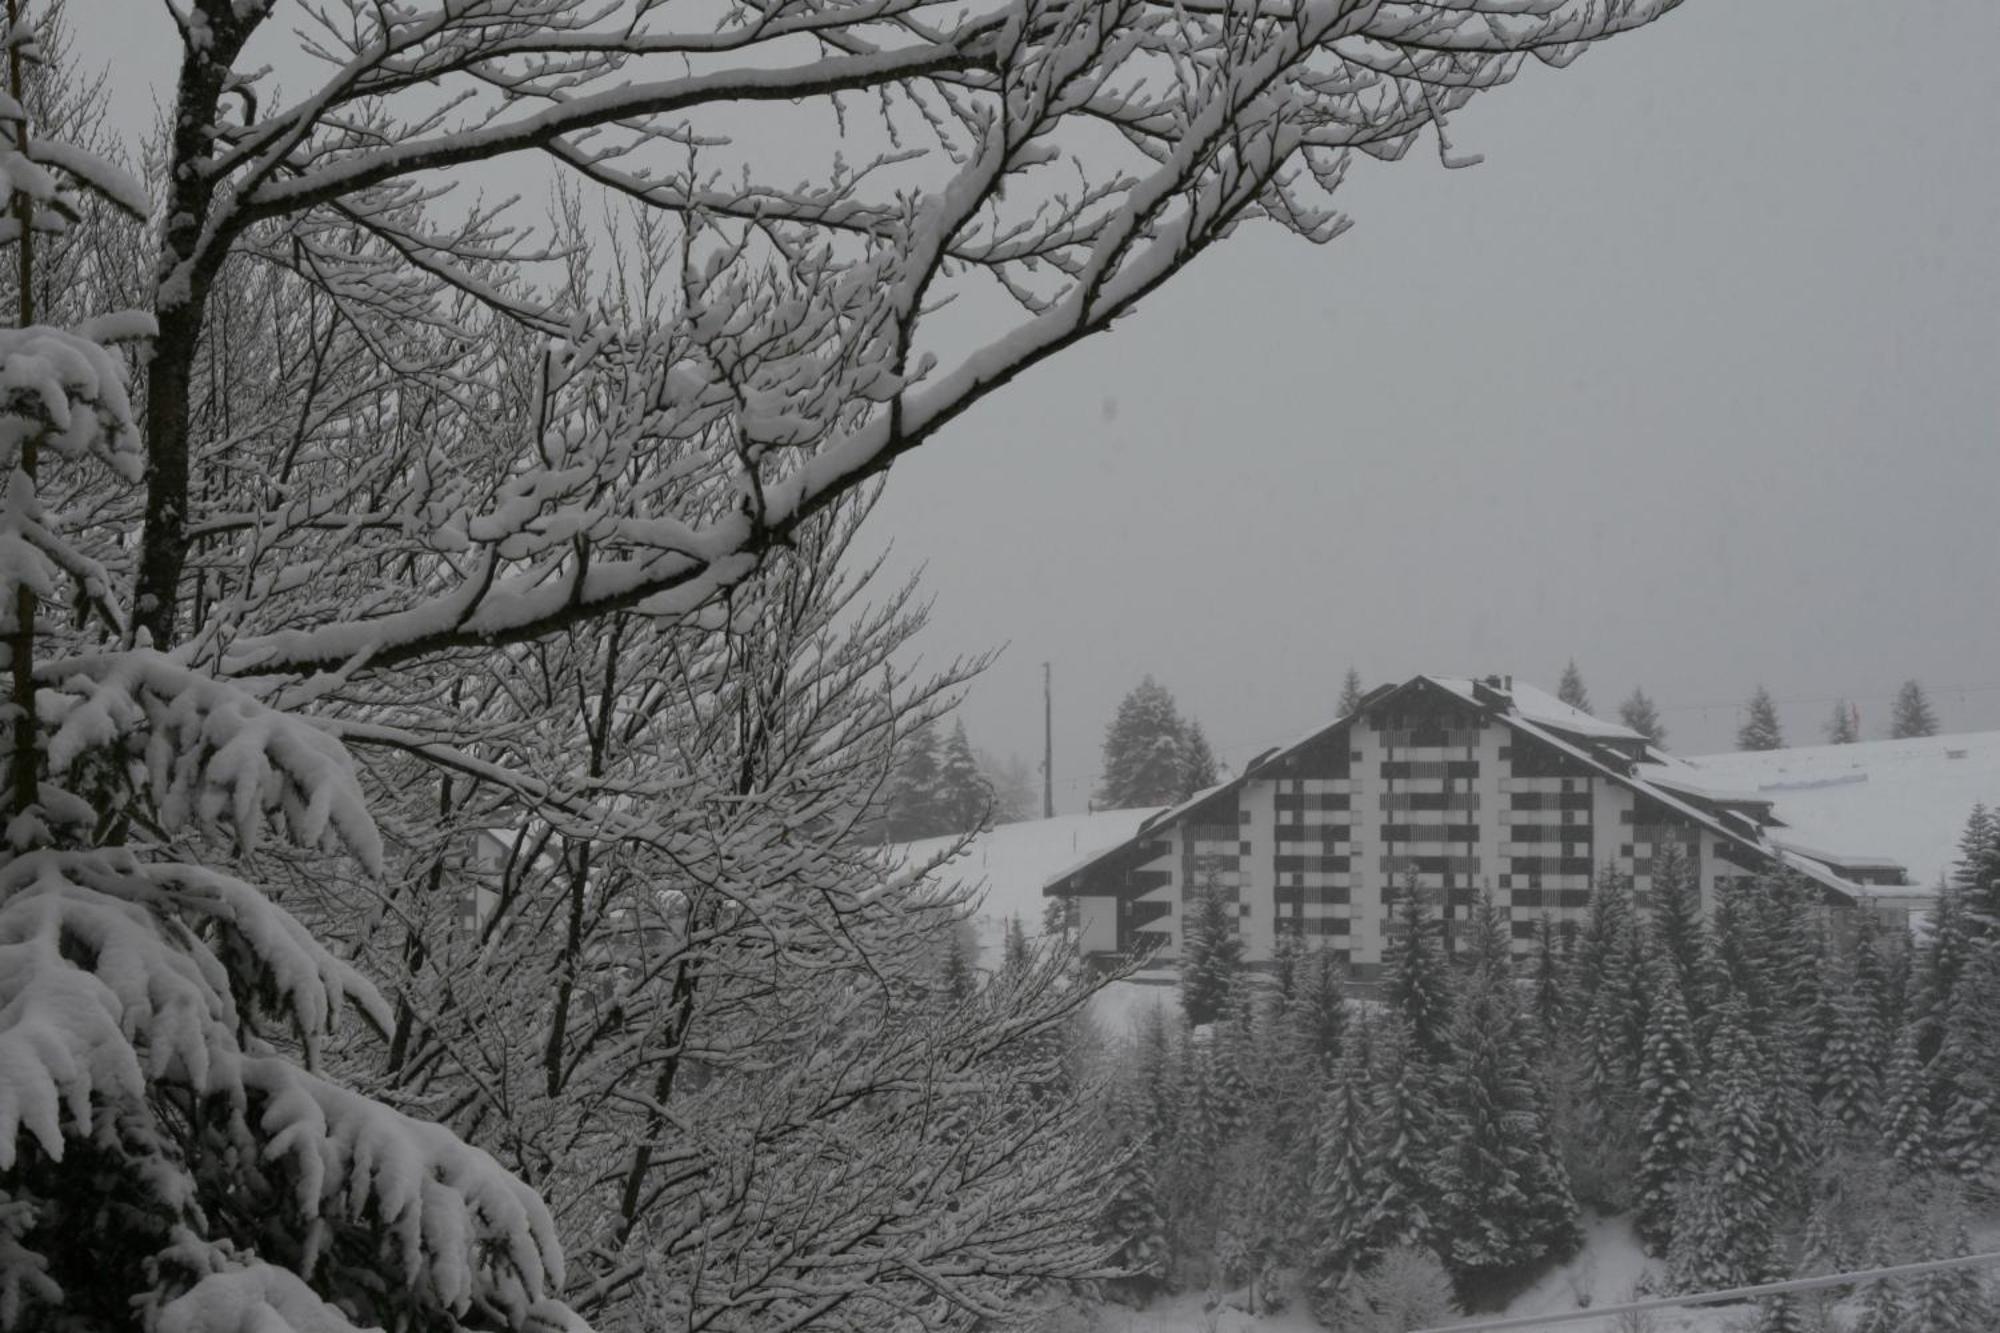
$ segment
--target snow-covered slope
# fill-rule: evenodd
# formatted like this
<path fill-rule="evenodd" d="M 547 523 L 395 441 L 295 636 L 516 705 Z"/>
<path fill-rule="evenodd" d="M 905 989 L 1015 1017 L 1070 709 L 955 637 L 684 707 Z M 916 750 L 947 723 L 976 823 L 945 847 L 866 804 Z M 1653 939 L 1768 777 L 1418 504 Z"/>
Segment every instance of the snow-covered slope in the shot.
<path fill-rule="evenodd" d="M 953 864 L 949 873 L 987 887 L 980 917 L 982 943 L 996 945 L 1008 917 L 1019 915 L 1030 935 L 1039 933 L 1044 909 L 1041 885 L 1090 856 L 1128 839 L 1157 807 L 1065 816 L 1002 825 L 978 837 L 965 857 Z M 914 859 L 937 854 L 953 841 L 947 837 L 916 842 L 901 850 Z"/>
<path fill-rule="evenodd" d="M 1018 914 L 1031 937 L 1040 933 L 1045 902 L 1040 891 L 1045 883 L 1089 857 L 1131 837 L 1155 808 L 1120 810 L 1003 825 L 977 838 L 968 854 L 946 872 L 984 886 L 985 896 L 976 921 L 985 967 L 998 958 L 1007 919 Z M 1175 992 L 1158 984 L 1126 982 L 1112 985 L 1099 995 L 1092 1011 L 1106 1032 L 1122 1032 L 1149 1004 L 1174 1002 Z M 950 843 L 949 838 L 915 842 L 898 850 L 913 857 L 937 853 Z"/>
<path fill-rule="evenodd" d="M 1719 754 L 1687 759 L 1707 783 L 1769 797 L 1787 829 L 1773 831 L 1784 842 L 1837 853 L 1888 857 L 1906 866 L 1915 885 L 1931 886 L 1956 858 L 1956 844 L 1973 804 L 2000 805 L 2000 731 L 1912 739 Z"/>

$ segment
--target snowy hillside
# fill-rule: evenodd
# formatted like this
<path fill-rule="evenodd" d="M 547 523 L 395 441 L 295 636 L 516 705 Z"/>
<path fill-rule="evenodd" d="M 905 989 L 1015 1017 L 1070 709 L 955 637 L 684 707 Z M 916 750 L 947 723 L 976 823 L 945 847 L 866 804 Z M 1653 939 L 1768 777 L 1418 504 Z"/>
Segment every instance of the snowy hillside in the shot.
<path fill-rule="evenodd" d="M 1030 934 L 1039 933 L 1045 903 L 1040 891 L 1044 883 L 1090 856 L 1129 838 L 1156 808 L 1144 808 L 1065 816 L 1001 825 L 980 836 L 952 870 L 962 878 L 988 886 L 980 917 L 982 942 L 996 945 L 1007 918 L 1019 914 Z M 950 837 L 913 842 L 901 850 L 914 859 L 937 854 L 951 843 Z"/>
<path fill-rule="evenodd" d="M 1788 827 L 1777 834 L 1783 841 L 1825 851 L 1892 858 L 1906 867 L 1914 884 L 1930 886 L 1951 865 L 1967 815 L 1975 803 L 2000 804 L 2000 731 L 1923 738 L 1709 755 L 1686 760 L 1719 786 L 1767 795 Z"/>
<path fill-rule="evenodd" d="M 1040 893 L 1042 885 L 1089 857 L 1130 837 L 1156 808 L 1118 810 L 1002 825 L 980 836 L 952 871 L 961 878 L 984 886 L 985 895 L 977 923 L 984 967 L 997 958 L 1007 919 L 1018 914 L 1031 937 L 1040 933 L 1045 901 Z M 1172 999 L 1173 992 L 1156 983 L 1128 982 L 1108 987 L 1092 1010 L 1105 1029 L 1119 1032 L 1148 1004 Z M 952 840 L 941 838 L 911 843 L 898 850 L 915 858 L 941 851 Z"/>

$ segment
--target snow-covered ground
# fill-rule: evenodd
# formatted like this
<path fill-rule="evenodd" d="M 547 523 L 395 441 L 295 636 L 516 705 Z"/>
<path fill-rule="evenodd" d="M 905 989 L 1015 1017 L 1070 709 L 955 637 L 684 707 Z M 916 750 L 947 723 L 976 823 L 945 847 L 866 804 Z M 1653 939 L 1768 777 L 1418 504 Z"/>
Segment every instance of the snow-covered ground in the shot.
<path fill-rule="evenodd" d="M 1914 884 L 1931 887 L 1956 858 L 1956 843 L 1974 803 L 2000 804 L 2000 731 L 1700 756 L 1686 760 L 1719 786 L 1767 796 L 1788 828 L 1777 833 L 1782 840 L 1838 853 L 1886 857 L 1905 865 Z"/>
<path fill-rule="evenodd" d="M 983 966 L 990 966 L 998 956 L 1007 919 L 1018 914 L 1030 936 L 1040 933 L 1046 900 L 1040 894 L 1044 884 L 1092 855 L 1128 839 L 1156 808 L 1118 810 L 1002 825 L 981 836 L 950 873 L 985 886 L 985 897 L 977 921 Z M 1121 1033 L 1148 1004 L 1175 1002 L 1175 991 L 1156 982 L 1118 982 L 1098 995 L 1092 1012 L 1106 1032 Z M 937 853 L 951 840 L 935 839 L 910 844 L 905 850 L 912 858 Z"/>

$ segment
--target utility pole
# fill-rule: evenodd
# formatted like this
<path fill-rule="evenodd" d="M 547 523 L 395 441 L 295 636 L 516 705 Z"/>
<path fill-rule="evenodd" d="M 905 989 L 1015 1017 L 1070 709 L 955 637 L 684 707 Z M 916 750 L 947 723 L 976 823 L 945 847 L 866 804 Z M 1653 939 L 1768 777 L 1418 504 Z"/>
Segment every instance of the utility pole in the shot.
<path fill-rule="evenodd" d="M 1045 748 L 1043 764 L 1044 780 L 1044 819 L 1054 817 L 1053 786 L 1053 744 L 1051 663 L 1044 661 L 1045 720 Z"/>

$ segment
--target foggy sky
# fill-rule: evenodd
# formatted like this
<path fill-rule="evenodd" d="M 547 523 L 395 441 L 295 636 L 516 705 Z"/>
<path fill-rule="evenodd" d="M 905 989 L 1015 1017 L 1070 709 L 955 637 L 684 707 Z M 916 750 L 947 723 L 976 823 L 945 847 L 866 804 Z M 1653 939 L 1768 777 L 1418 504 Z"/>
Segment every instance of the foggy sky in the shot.
<path fill-rule="evenodd" d="M 1356 228 L 1317 250 L 1269 227 L 1249 228 L 1110 333 L 1029 374 L 895 469 L 877 520 L 899 570 L 923 564 L 936 604 L 925 650 L 935 658 L 1009 644 L 962 711 L 975 744 L 1039 758 L 1042 661 L 1055 664 L 1058 808 L 1082 809 L 1105 725 L 1124 690 L 1153 672 L 1235 763 L 1329 718 L 1347 664 L 1371 685 L 1412 675 L 1509 672 L 1551 687 L 1574 655 L 1603 716 L 1637 683 L 1661 706 L 1670 749 L 1692 754 L 1731 747 L 1739 704 L 1760 680 L 1774 692 L 1791 743 L 1816 743 L 1836 695 L 1857 701 L 1866 738 L 1883 732 L 1898 683 L 1923 678 L 1947 731 L 2000 728 L 2000 81 L 2000 7 L 1938 0 L 1888 6 L 1791 0 L 1691 3 L 1661 24 L 1477 100 L 1453 120 L 1454 147 L 1487 155 L 1482 167 L 1448 172 L 1422 147 L 1399 165 L 1364 164 L 1342 192 Z"/>
<path fill-rule="evenodd" d="M 1670 748 L 1689 754 L 1729 747 L 1739 701 L 1765 682 L 1794 744 L 1815 742 L 1836 695 L 1857 701 L 1867 736 L 1881 733 L 1898 682 L 1923 678 L 1948 731 L 2000 726 L 2000 147 L 2000 6 L 1966 1 L 1692 0 L 1668 21 L 1477 99 L 1452 121 L 1455 148 L 1487 155 L 1482 167 L 1445 172 L 1428 141 L 1399 164 L 1362 163 L 1342 192 L 1356 228 L 1324 249 L 1253 224 L 1107 334 L 1026 375 L 895 468 L 875 525 L 896 573 L 922 564 L 937 606 L 922 647 L 933 660 L 1008 644 L 962 714 L 977 745 L 1035 760 L 1041 737 L 1041 662 L 1055 664 L 1059 809 L 1082 809 L 1111 709 L 1144 672 L 1158 676 L 1235 764 L 1328 718 L 1349 663 L 1372 685 L 1415 673 L 1511 673 L 1550 686 L 1575 656 L 1604 716 L 1637 683 L 1661 705 Z M 112 52 L 123 114 L 149 103 L 137 52 L 173 37 L 156 5 L 113 6 L 145 17 L 87 50 Z"/>

